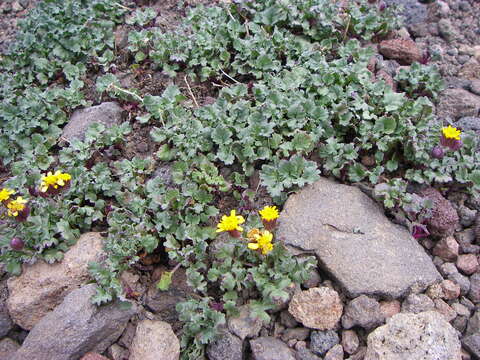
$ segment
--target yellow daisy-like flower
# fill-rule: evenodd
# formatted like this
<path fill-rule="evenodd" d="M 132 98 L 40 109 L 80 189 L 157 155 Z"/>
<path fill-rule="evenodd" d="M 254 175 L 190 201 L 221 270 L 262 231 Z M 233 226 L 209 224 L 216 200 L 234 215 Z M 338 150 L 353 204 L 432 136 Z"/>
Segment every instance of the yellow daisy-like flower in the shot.
<path fill-rule="evenodd" d="M 265 206 L 259 213 L 262 219 L 262 220 L 271 221 L 272 221 L 278 218 L 279 216 L 279 212 L 276 206 Z"/>
<path fill-rule="evenodd" d="M 442 128 L 442 132 L 443 136 L 447 139 L 451 139 L 460 140 L 461 130 L 459 130 L 456 128 L 449 125 L 448 127 L 444 127 Z"/>
<path fill-rule="evenodd" d="M 8 215 L 11 216 L 16 217 L 20 214 L 18 213 L 22 211 L 25 209 L 26 205 L 25 205 L 28 201 L 22 198 L 22 197 L 18 197 L 14 200 L 10 201 L 7 205 L 8 211 Z"/>
<path fill-rule="evenodd" d="M 273 246 L 272 242 L 273 238 L 273 234 L 267 230 L 264 231 L 258 234 L 257 233 L 253 234 L 253 239 L 249 238 L 250 241 L 253 241 L 247 244 L 247 247 L 252 250 L 260 250 L 263 255 L 267 255 L 269 252 L 273 250 Z M 257 229 L 252 229 L 255 230 L 259 230 Z"/>
<path fill-rule="evenodd" d="M 12 195 L 16 192 L 7 188 L 2 188 L 4 189 L 0 190 L 0 202 L 3 202 L 9 199 L 11 194 Z"/>
<path fill-rule="evenodd" d="M 217 225 L 217 229 L 216 232 L 231 231 L 243 231 L 243 228 L 239 225 L 244 223 L 245 219 L 241 216 L 237 215 L 235 210 L 231 210 L 231 212 L 229 216 L 225 215 L 222 216 L 221 222 Z"/>
<path fill-rule="evenodd" d="M 65 186 L 66 182 L 70 181 L 71 179 L 71 175 L 67 173 L 61 173 L 63 172 L 57 170 L 55 173 L 49 172 L 48 171 L 47 175 L 42 177 L 41 182 L 41 189 L 40 187 L 41 192 L 47 192 L 49 188 L 54 187 L 52 188 L 57 189 L 60 185 L 61 187 Z"/>

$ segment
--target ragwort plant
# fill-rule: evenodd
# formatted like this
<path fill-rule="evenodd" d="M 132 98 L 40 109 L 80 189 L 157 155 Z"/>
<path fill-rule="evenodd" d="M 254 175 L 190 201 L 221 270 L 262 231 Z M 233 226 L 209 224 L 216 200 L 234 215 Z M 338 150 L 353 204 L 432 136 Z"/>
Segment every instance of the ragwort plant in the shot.
<path fill-rule="evenodd" d="M 87 1 L 64 1 L 51 0 L 41 2 L 25 19 L 19 22 L 20 29 L 15 42 L 0 59 L 0 150 L 2 170 L 9 170 L 11 177 L 2 185 L 25 201 L 29 216 L 9 216 L 9 207 L 16 204 L 12 201 L 5 203 L 4 220 L 0 225 L 2 251 L 0 257 L 7 270 L 19 275 L 23 261 L 31 263 L 40 258 L 48 262 L 60 260 L 64 251 L 75 242 L 80 232 L 87 231 L 103 218 L 104 196 L 111 196 L 109 170 L 97 168 L 87 172 L 82 165 L 83 156 L 92 150 L 84 148 L 75 154 L 74 161 L 60 161 L 55 151 L 61 131 L 61 126 L 68 120 L 68 115 L 75 107 L 88 105 L 81 90 L 84 86 L 83 78 L 90 60 L 113 46 L 113 28 L 124 11 L 113 2 L 101 0 Z M 57 194 L 42 195 L 39 188 L 42 176 L 55 169 L 61 169 L 68 172 L 72 177 L 69 188 Z M 124 135 L 126 128 L 122 125 L 115 135 L 115 131 L 98 138 L 98 147 L 118 140 L 118 134 Z M 85 146 L 92 146 L 93 138 L 87 139 Z M 15 238 L 17 246 L 8 243 Z"/>
<path fill-rule="evenodd" d="M 134 58 L 151 61 L 162 71 L 174 77 L 178 71 L 188 72 L 190 79 L 211 79 L 214 83 L 230 82 L 230 86 L 222 88 L 215 103 L 197 108 L 188 105 L 188 96 L 175 86 L 169 86 L 162 95 L 138 97 L 121 90 L 113 73 L 98 79 L 99 90 L 107 91 L 111 96 L 129 97 L 142 105 L 147 113 L 140 118 L 154 126 L 150 136 L 161 146 L 156 157 L 171 164 L 173 182 L 183 190 L 167 190 L 162 199 L 171 199 L 161 207 L 165 210 L 174 205 L 177 214 L 161 215 L 159 236 L 165 237 L 169 257 L 186 268 L 188 280 L 200 294 L 207 295 L 210 281 L 216 283 L 227 297 L 221 301 L 227 312 L 241 299 L 237 273 L 245 276 L 246 270 L 238 260 L 250 252 L 239 244 L 222 248 L 221 261 L 211 263 L 205 255 L 205 240 L 213 239 L 213 233 L 198 227 L 200 214 L 185 217 L 177 213 L 187 209 L 181 195 L 190 193 L 194 203 L 201 208 L 200 200 L 213 205 L 219 192 L 243 200 L 249 177 L 259 170 L 261 182 L 275 200 L 281 203 L 288 193 L 318 179 L 320 171 L 351 182 L 364 181 L 374 185 L 390 178 L 395 183 L 406 180 L 427 183 L 457 181 L 478 190 L 478 155 L 474 155 L 475 139 L 464 133 L 464 145 L 457 151 L 448 151 L 442 159 L 431 161 L 431 151 L 440 142 L 441 126 L 433 126 L 432 104 L 428 98 L 394 92 L 384 81 L 373 82 L 366 65 L 373 54 L 354 38 L 367 39 L 384 34 L 394 22 L 377 8 L 364 2 L 355 2 L 350 12 L 335 3 L 315 2 L 323 11 L 318 22 L 316 6 L 293 1 L 276 4 L 267 1 L 259 3 L 244 2 L 223 7 L 197 8 L 190 13 L 183 28 L 173 33 L 163 33 L 155 29 L 145 30 L 129 37 Z M 184 358 L 203 352 L 203 346 L 212 339 L 201 335 L 207 330 L 218 327 L 224 320 L 222 316 L 203 316 L 207 302 L 192 299 L 182 308 L 182 320 L 187 321 L 183 340 Z M 413 210 L 412 198 L 404 187 L 399 194 L 389 198 L 394 207 Z M 212 171 L 215 181 L 204 173 L 202 184 L 197 176 L 185 177 L 199 171 L 203 162 L 206 169 L 229 168 L 229 172 Z M 268 296 L 257 303 L 264 312 L 268 307 Z M 419 213 L 428 210 L 428 204 L 423 203 L 413 209 Z M 168 271 L 159 287 L 164 289 L 172 273 Z M 373 16 L 380 25 L 361 25 Z M 201 197 L 188 190 L 199 188 L 205 191 Z M 434 80 L 429 86 L 432 91 L 440 91 Z M 218 214 L 218 209 L 209 204 L 212 216 Z M 422 219 L 410 218 L 414 226 Z"/>
<path fill-rule="evenodd" d="M 239 1 L 219 6 L 192 8 L 183 25 L 171 33 L 148 27 L 155 13 L 147 9 L 136 12 L 130 19 L 129 50 L 138 67 L 149 65 L 173 77 L 185 72 L 185 81 L 207 80 L 222 87 L 214 103 L 199 107 L 196 99 L 176 86 L 168 86 L 162 94 L 140 96 L 138 90 L 122 88 L 114 73 L 107 73 L 112 55 L 112 27 L 125 9 L 109 1 L 66 3 L 50 0 L 31 19 L 41 21 L 50 10 L 61 29 L 73 15 L 68 6 L 80 13 L 81 22 L 71 18 L 73 30 L 49 34 L 51 41 L 42 45 L 28 42 L 18 63 L 25 80 L 14 81 L 15 54 L 10 54 L 2 70 L 2 97 L 8 100 L 0 110 L 2 141 L 13 145 L 4 148 L 4 163 L 9 165 L 13 177 L 2 185 L 28 201 L 30 216 L 12 226 L 0 225 L 4 241 L 1 256 L 10 271 L 18 273 L 21 263 L 42 259 L 56 261 L 81 232 L 94 229 L 106 232 L 104 262 L 90 265 L 91 272 L 99 286 L 93 301 L 98 304 L 130 296 L 119 280 L 121 273 L 161 246 L 175 267 L 164 273 L 158 286 L 160 292 L 168 288 L 172 275 L 180 266 L 186 269 L 187 281 L 197 295 L 177 306 L 183 322 L 182 359 L 198 359 L 217 334 L 226 317 L 235 315 L 237 305 L 248 304 L 254 314 L 267 322 L 277 303 L 287 297 L 290 285 L 303 282 L 314 263 L 312 259 L 292 257 L 276 239 L 273 224 L 262 224 L 251 201 L 261 195 L 249 187 L 249 179 L 258 173 L 261 184 L 277 204 L 281 204 L 289 193 L 317 180 L 321 171 L 345 181 L 389 185 L 376 191 L 388 207 L 422 212 L 429 204 L 411 205 L 415 197 L 407 194 L 407 182 L 430 184 L 456 182 L 477 191 L 480 187 L 480 170 L 475 137 L 468 133 L 461 133 L 462 144 L 457 150 L 443 145 L 442 156 L 432 159 L 432 149 L 441 144 L 442 128 L 435 124 L 430 100 L 420 95 L 435 95 L 437 84 L 430 75 L 426 94 L 413 83 L 404 87 L 408 94 L 395 92 L 382 81 L 374 82 L 366 65 L 373 54 L 363 43 L 381 37 L 397 26 L 392 7 L 383 8 L 362 0 L 343 3 L 323 0 Z M 91 56 L 105 73 L 97 79 L 97 92 L 139 104 L 143 113 L 135 120 L 152 128 L 150 136 L 158 145 L 158 151 L 148 158 L 122 159 L 118 149 L 131 129 L 128 123 L 107 130 L 99 124 L 90 128 L 83 141 L 76 140 L 56 153 L 57 140 L 68 113 L 76 107 L 88 105 L 82 97 L 83 79 Z M 223 197 L 233 199 L 243 211 L 233 215 L 243 229 L 216 239 L 215 223 L 220 213 L 218 203 Z M 29 191 L 39 187 L 44 174 L 59 169 L 72 176 L 68 187 L 47 199 Z M 36 33 L 24 29 L 24 38 L 35 38 Z M 75 36 L 92 31 L 83 43 Z M 167 169 L 165 177 L 155 173 L 158 168 Z M 227 223 L 217 229 L 230 232 Z M 244 215 L 244 226 L 236 217 Z M 42 58 L 38 65 L 29 59 Z M 46 217 L 39 206 L 46 207 Z"/>

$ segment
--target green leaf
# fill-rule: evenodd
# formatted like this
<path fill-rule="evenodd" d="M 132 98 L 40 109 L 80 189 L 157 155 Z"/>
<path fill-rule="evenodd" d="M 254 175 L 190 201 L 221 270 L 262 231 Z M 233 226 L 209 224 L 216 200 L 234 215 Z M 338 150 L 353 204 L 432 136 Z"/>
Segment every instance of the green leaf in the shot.
<path fill-rule="evenodd" d="M 387 161 L 386 165 L 386 169 L 391 172 L 397 170 L 399 164 L 397 163 L 399 162 L 393 159 L 392 159 L 388 161 Z"/>
<path fill-rule="evenodd" d="M 172 282 L 172 277 L 173 273 L 168 271 L 166 271 L 162 273 L 161 277 L 156 286 L 158 290 L 164 291 L 168 290 Z"/>
<path fill-rule="evenodd" d="M 219 125 L 213 130 L 212 135 L 212 140 L 216 143 L 220 145 L 226 145 L 231 143 L 232 132 L 226 127 L 222 125 Z"/>
<path fill-rule="evenodd" d="M 396 111 L 402 107 L 404 103 L 404 94 L 402 93 L 398 93 L 394 92 L 389 88 L 386 89 L 383 99 L 383 103 L 385 107 L 385 111 L 390 112 Z"/>
<path fill-rule="evenodd" d="M 392 117 L 382 117 L 376 120 L 375 124 L 374 131 L 380 133 L 388 134 L 392 134 L 395 131 L 397 124 L 396 120 Z"/>
<path fill-rule="evenodd" d="M 474 170 L 470 175 L 470 180 L 476 187 L 480 187 L 480 170 Z"/>
<path fill-rule="evenodd" d="M 164 130 L 160 128 L 157 127 L 153 127 L 150 133 L 150 135 L 155 142 L 160 143 L 164 142 L 167 138 L 167 136 Z"/>
<path fill-rule="evenodd" d="M 355 165 L 350 166 L 348 171 L 349 179 L 353 182 L 358 182 L 364 179 L 368 174 L 366 169 L 362 164 L 358 163 L 354 164 Z"/>

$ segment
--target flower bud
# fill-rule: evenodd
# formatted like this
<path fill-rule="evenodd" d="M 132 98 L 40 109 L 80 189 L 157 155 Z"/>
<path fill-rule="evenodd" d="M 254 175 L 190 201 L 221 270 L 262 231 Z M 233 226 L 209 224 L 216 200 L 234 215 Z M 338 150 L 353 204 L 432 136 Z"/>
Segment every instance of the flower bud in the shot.
<path fill-rule="evenodd" d="M 379 4 L 379 11 L 383 11 L 385 10 L 387 6 L 385 2 L 383 1 L 382 0 Z"/>
<path fill-rule="evenodd" d="M 22 239 L 18 237 L 14 237 L 10 242 L 10 245 L 13 250 L 20 251 L 24 248 L 24 243 Z"/>
<path fill-rule="evenodd" d="M 444 151 L 442 147 L 438 145 L 432 149 L 431 156 L 434 158 L 438 159 L 442 159 L 444 156 Z"/>

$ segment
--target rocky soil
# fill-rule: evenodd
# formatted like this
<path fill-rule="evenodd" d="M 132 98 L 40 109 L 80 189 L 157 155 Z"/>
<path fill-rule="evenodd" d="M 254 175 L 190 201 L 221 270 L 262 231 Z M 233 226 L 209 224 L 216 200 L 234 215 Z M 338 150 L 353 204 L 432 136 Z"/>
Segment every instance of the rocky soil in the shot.
<path fill-rule="evenodd" d="M 312 272 L 310 279 L 291 292 L 291 298 L 274 312 L 270 324 L 251 317 L 247 308 L 242 308 L 239 317 L 229 319 L 221 337 L 206 348 L 209 360 L 416 360 L 457 360 L 480 359 L 480 199 L 472 199 L 452 190 L 423 189 L 421 194 L 433 201 L 436 222 L 428 223 L 432 236 L 419 240 L 414 239 L 406 228 L 393 223 L 379 205 L 357 187 L 344 185 L 324 178 L 289 197 L 280 217 L 277 237 L 296 255 L 314 254 L 319 261 L 319 268 Z M 63 261 L 55 265 L 40 263 L 25 266 L 21 277 L 8 279 L 1 273 L 0 288 L 0 359 L 21 360 L 102 360 L 179 359 L 181 327 L 174 306 L 192 292 L 185 282 L 185 272 L 181 269 L 175 273 L 170 291 L 159 292 L 154 285 L 163 269 L 153 262 L 147 266 L 148 272 L 134 270 L 123 273 L 122 282 L 136 296 L 126 302 L 116 302 L 98 309 L 89 302 L 95 286 L 89 283 L 87 264 L 103 256 L 101 233 L 83 234 L 77 244 L 67 252 Z M 464 129 L 480 130 L 480 1 L 437 0 L 427 4 L 413 0 L 387 0 L 405 5 L 406 27 L 378 45 L 379 54 L 372 61 L 372 74 L 390 82 L 394 89 L 397 85 L 393 79 L 400 68 L 419 61 L 437 65 L 446 83 L 446 89 L 440 94 L 436 109 L 439 120 Z M 121 120 L 122 110 L 116 103 L 104 103 L 75 113 L 63 133 L 64 140 L 81 137 L 89 123 L 100 121 L 107 126 Z M 33 1 L 9 1 L 0 3 L 0 51 L 10 42 L 17 17 L 23 15 Z M 164 5 L 165 17 L 161 12 L 157 23 L 179 16 Z M 117 37 L 122 38 L 122 28 Z"/>

